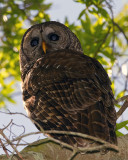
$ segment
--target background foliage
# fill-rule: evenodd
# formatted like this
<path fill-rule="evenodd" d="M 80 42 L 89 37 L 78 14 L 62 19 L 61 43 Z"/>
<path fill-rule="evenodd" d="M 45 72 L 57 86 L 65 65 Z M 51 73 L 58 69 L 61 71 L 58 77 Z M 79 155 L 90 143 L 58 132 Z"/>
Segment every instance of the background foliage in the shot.
<path fill-rule="evenodd" d="M 113 15 L 112 3 L 106 0 L 76 0 L 76 3 L 82 3 L 85 7 L 78 16 L 79 24 L 78 26 L 75 22 L 71 24 L 68 20 L 68 17 L 65 18 L 65 24 L 76 34 L 80 41 L 85 54 L 94 57 L 100 61 L 107 71 L 111 77 L 112 81 L 112 87 L 116 98 L 120 97 L 127 93 L 128 89 L 128 72 L 124 74 L 122 71 L 122 66 L 118 60 L 122 57 L 126 57 L 123 65 L 127 64 L 128 60 L 128 46 L 127 48 L 128 40 L 128 4 L 115 18 Z M 0 107 L 6 107 L 6 101 L 10 101 L 11 103 L 15 103 L 12 97 L 15 90 L 15 83 L 20 80 L 19 57 L 19 52 L 21 40 L 23 35 L 27 28 L 36 23 L 40 23 L 45 21 L 49 21 L 50 17 L 47 13 L 51 6 L 51 4 L 47 4 L 45 0 L 24 0 L 26 1 L 18 0 L 1 0 L 0 3 Z M 124 127 L 128 130 L 127 123 L 128 125 L 128 121 L 124 121 L 117 125 L 117 130 L 118 130 Z M 123 80 L 121 80 L 123 86 L 118 91 L 115 85 L 120 79 L 120 75 Z M 116 69 L 116 75 L 114 70 L 112 73 L 113 64 Z M 123 134 L 121 132 L 117 131 L 118 136 Z"/>

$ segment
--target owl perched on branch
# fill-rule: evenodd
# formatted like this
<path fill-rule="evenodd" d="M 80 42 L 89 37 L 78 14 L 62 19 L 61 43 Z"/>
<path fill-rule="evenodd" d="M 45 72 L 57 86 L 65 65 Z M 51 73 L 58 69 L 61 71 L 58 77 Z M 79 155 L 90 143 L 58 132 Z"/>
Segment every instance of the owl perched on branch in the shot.
<path fill-rule="evenodd" d="M 25 103 L 25 108 L 27 112 L 29 117 L 33 120 L 37 127 L 41 126 L 44 130 L 48 130 L 69 131 L 78 132 L 101 138 L 106 141 L 116 144 L 117 142 L 115 131 L 116 119 L 116 114 L 114 106 L 114 98 L 111 87 L 111 83 L 109 78 L 106 72 L 100 63 L 95 59 L 84 55 L 81 45 L 78 39 L 75 34 L 71 32 L 69 28 L 58 22 L 51 21 L 40 24 L 35 25 L 28 29 L 24 36 L 21 44 L 20 57 L 21 74 L 22 82 L 23 95 L 23 99 Z M 49 134 L 53 137 L 67 143 L 72 145 L 83 146 L 85 145 L 84 140 L 74 136 L 63 135 L 59 134 Z"/>

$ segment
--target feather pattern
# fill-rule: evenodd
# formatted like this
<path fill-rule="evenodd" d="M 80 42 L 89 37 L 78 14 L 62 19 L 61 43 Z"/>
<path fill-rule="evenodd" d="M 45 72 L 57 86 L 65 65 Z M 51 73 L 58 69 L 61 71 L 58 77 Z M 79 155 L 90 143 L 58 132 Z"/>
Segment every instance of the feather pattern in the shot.
<path fill-rule="evenodd" d="M 67 50 L 63 51 L 57 51 L 51 54 L 46 54 L 36 62 L 25 77 L 23 85 L 25 89 L 24 92 L 28 93 L 30 98 L 27 99 L 24 93 L 24 99 L 26 103 L 26 107 L 29 108 L 31 118 L 42 126 L 44 130 L 59 130 L 79 132 L 102 138 L 103 139 L 112 143 L 116 143 L 116 138 L 114 130 L 116 118 L 116 113 L 114 109 L 114 99 L 110 85 L 110 81 L 105 71 L 102 67 L 99 62 L 91 58 L 84 55 L 80 55 L 76 52 Z M 68 136 L 59 136 L 51 134 L 54 137 L 63 140 L 65 143 L 69 140 L 71 144 L 77 143 L 74 137 Z M 34 104 L 32 100 L 34 96 Z"/>
<path fill-rule="evenodd" d="M 101 138 L 102 139 L 111 143 L 117 144 L 117 141 L 115 132 L 116 120 L 116 112 L 114 106 L 114 98 L 111 87 L 111 83 L 109 78 L 106 72 L 100 63 L 95 59 L 84 55 L 82 50 L 81 45 L 78 39 L 73 32 L 71 32 L 69 28 L 60 23 L 56 22 L 47 22 L 35 25 L 28 29 L 24 35 L 22 40 L 20 52 L 20 60 L 21 74 L 23 94 L 23 99 L 25 103 L 25 108 L 29 116 L 33 121 L 39 130 L 40 126 L 45 130 L 52 130 L 69 131 L 78 132 Z M 72 145 L 84 146 L 91 142 L 75 136 L 53 134 L 50 134 L 50 136 Z M 46 52 L 43 51 L 42 44 L 46 44 L 45 45 Z M 50 39 L 51 35 L 56 36 L 54 40 Z"/>

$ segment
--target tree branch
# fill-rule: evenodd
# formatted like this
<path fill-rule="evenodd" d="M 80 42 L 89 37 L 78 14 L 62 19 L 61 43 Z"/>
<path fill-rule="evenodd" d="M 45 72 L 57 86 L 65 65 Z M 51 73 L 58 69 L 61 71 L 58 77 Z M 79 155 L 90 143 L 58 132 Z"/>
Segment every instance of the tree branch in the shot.
<path fill-rule="evenodd" d="M 128 39 L 125 33 L 121 27 L 120 28 L 119 24 L 117 24 L 114 20 L 112 21 L 113 23 L 120 31 L 124 36 L 127 42 L 128 45 Z"/>
<path fill-rule="evenodd" d="M 119 118 L 128 107 L 128 98 L 127 98 L 124 103 L 120 109 L 117 113 L 117 120 Z"/>
<path fill-rule="evenodd" d="M 3 130 L 0 130 L 0 134 L 4 137 L 2 138 L 6 138 L 4 139 L 6 140 L 9 145 L 10 143 L 10 145 L 14 150 L 17 154 L 21 160 L 24 160 L 21 155 L 16 148 L 6 136 L 3 132 Z"/>
<path fill-rule="evenodd" d="M 0 143 L 7 157 L 8 159 L 9 157 L 9 155 L 6 148 L 1 139 L 0 138 Z"/>
<path fill-rule="evenodd" d="M 127 108 L 128 106 L 128 95 L 124 96 L 116 100 L 115 99 L 115 104 L 119 104 L 118 103 L 125 100 L 124 104 L 122 106 L 117 113 L 117 119 L 120 117 Z"/>

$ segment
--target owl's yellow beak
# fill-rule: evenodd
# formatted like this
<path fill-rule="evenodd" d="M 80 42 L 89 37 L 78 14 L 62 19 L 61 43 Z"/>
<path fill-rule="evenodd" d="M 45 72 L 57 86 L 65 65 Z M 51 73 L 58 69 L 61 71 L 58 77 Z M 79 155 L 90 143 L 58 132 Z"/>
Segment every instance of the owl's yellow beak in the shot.
<path fill-rule="evenodd" d="M 44 52 L 45 53 L 46 53 L 47 47 L 45 42 L 43 40 L 42 44 L 42 48 Z"/>

